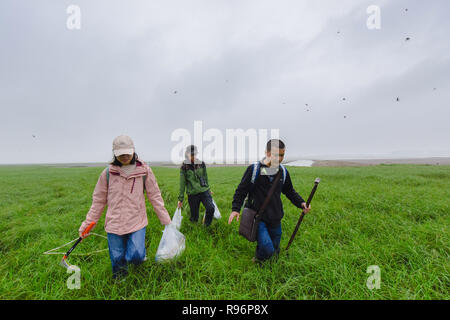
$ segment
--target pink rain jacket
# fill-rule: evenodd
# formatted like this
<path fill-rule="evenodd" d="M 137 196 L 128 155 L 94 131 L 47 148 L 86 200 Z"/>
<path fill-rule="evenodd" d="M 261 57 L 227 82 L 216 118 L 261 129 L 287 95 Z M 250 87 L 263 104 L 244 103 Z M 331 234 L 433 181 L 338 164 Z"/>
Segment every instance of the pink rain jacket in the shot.
<path fill-rule="evenodd" d="M 97 222 L 101 216 L 106 205 L 108 205 L 105 221 L 105 232 L 120 235 L 131 233 L 141 229 L 148 224 L 144 192 L 143 180 L 143 176 L 147 175 L 145 182 L 147 196 L 155 211 L 162 225 L 168 225 L 171 221 L 170 217 L 164 206 L 164 202 L 161 195 L 156 179 L 150 167 L 140 160 L 136 160 L 136 168 L 128 177 L 119 166 L 109 165 L 109 187 L 107 181 L 106 168 L 101 174 L 96 185 L 93 195 L 93 201 L 85 220 L 79 228 L 80 234 L 92 222 Z"/>

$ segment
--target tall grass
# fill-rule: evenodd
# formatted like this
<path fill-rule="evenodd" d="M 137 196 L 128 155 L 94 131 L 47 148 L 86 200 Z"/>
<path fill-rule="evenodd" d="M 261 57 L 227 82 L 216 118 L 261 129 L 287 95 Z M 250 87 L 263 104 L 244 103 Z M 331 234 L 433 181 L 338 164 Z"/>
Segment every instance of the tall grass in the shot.
<path fill-rule="evenodd" d="M 390 165 L 370 167 L 329 168 L 325 167 L 289 168 L 295 188 L 306 199 L 316 178 L 320 176 L 321 182 L 312 205 L 313 209 L 306 217 L 288 254 L 283 251 L 279 258 L 259 266 L 251 262 L 256 246 L 238 235 L 238 224 L 227 225 L 233 195 L 243 173 L 245 167 L 209 168 L 208 173 L 215 199 L 223 218 L 215 221 L 209 228 L 189 222 L 189 209 L 185 200 L 181 231 L 186 237 L 186 250 L 180 257 L 168 263 L 158 264 L 153 259 L 162 234 L 162 228 L 151 206 L 147 201 L 149 224 L 147 228 L 146 243 L 148 260 L 143 265 L 131 268 L 129 276 L 122 283 L 112 280 L 108 251 L 89 255 L 83 254 L 108 247 L 105 239 L 91 236 L 79 245 L 68 260 L 81 268 L 81 289 L 69 290 L 65 284 L 70 275 L 58 265 L 62 256 L 42 254 L 77 237 L 77 231 L 91 205 L 93 189 L 102 168 L 59 168 L 39 166 L 0 166 L 0 298 L 9 299 L 448 299 L 450 290 L 449 267 L 450 166 Z M 176 169 L 153 167 L 169 213 L 173 214 L 177 202 L 179 171 Z M 299 216 L 299 211 L 282 195 L 285 214 L 282 223 L 283 234 L 281 245 L 285 247 Z M 369 265 L 378 265 L 381 270 L 381 289 L 369 290 L 366 285 Z M 104 214 L 94 232 L 104 235 Z"/>

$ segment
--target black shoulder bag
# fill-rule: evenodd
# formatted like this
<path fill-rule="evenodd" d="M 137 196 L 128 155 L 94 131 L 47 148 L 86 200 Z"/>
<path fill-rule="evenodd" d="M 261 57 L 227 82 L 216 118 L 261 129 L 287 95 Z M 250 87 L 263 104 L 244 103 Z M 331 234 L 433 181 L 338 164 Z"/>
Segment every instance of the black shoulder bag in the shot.
<path fill-rule="evenodd" d="M 250 208 L 244 208 L 241 216 L 241 220 L 239 228 L 239 234 L 245 237 L 248 241 L 252 242 L 256 241 L 257 237 L 257 231 L 258 225 L 260 218 L 268 204 L 280 179 L 281 174 L 281 170 L 279 170 L 275 177 L 274 181 L 272 185 L 264 202 L 257 212 Z"/>

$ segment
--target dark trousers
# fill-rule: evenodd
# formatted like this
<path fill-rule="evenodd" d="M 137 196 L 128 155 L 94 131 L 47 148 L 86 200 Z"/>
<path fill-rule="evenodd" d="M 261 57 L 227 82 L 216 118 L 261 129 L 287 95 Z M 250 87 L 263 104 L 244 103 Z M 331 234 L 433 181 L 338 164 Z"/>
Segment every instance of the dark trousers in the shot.
<path fill-rule="evenodd" d="M 188 195 L 188 200 L 190 208 L 191 214 L 190 220 L 193 222 L 197 222 L 199 217 L 199 209 L 200 203 L 204 203 L 203 204 L 206 210 L 205 223 L 206 227 L 210 225 L 213 219 L 215 209 L 209 189 L 206 191 L 198 194 L 192 195 Z"/>

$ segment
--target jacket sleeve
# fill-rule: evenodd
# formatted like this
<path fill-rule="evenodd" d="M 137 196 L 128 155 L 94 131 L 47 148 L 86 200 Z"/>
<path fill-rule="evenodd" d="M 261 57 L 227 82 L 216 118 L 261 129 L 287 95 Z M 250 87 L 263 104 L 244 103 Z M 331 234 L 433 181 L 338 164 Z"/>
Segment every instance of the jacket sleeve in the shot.
<path fill-rule="evenodd" d="M 289 172 L 286 169 L 286 179 L 282 189 L 282 193 L 286 195 L 286 197 L 297 207 L 302 209 L 301 204 L 306 201 L 297 193 L 293 187 Z"/>
<path fill-rule="evenodd" d="M 186 180 L 183 168 L 182 166 L 180 169 L 180 180 L 179 178 L 180 184 L 180 188 L 179 192 L 178 201 L 183 202 L 184 200 L 184 196 L 185 190 Z"/>
<path fill-rule="evenodd" d="M 107 203 L 107 194 L 108 196 L 106 173 L 106 168 L 101 174 L 97 182 L 96 186 L 94 190 L 92 199 L 93 199 L 90 209 L 87 214 L 86 219 L 81 225 L 79 229 L 79 233 L 83 232 L 89 224 L 93 222 L 97 223 L 100 218 Z"/>
<path fill-rule="evenodd" d="M 251 165 L 249 166 L 248 166 L 242 178 L 240 183 L 235 191 L 235 192 L 232 203 L 232 211 L 240 212 L 241 209 L 244 201 L 246 197 L 250 190 L 251 185 L 252 165 Z"/>
<path fill-rule="evenodd" d="M 146 188 L 147 196 L 155 211 L 162 225 L 167 225 L 171 223 L 171 218 L 164 205 L 164 201 L 161 195 L 161 193 L 155 177 L 150 167 L 147 168 L 148 172 L 146 180 Z"/>

